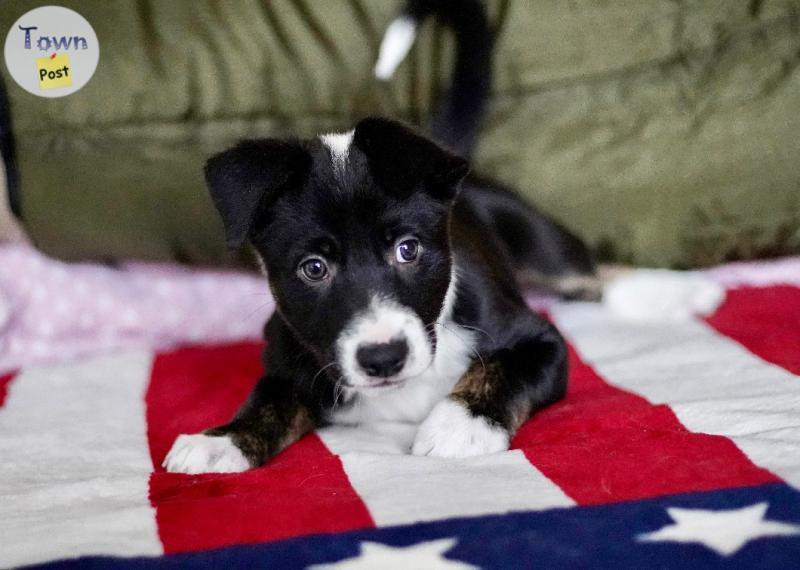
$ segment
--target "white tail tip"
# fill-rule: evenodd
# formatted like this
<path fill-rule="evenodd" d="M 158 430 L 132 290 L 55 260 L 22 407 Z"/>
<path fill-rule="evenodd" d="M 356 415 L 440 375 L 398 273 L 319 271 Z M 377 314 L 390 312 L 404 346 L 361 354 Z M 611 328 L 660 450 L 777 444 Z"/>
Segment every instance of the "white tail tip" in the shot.
<path fill-rule="evenodd" d="M 407 55 L 413 45 L 416 35 L 416 21 L 408 16 L 402 16 L 392 21 L 384 36 L 380 47 L 378 60 L 374 69 L 375 77 L 383 81 L 389 80 Z"/>
<path fill-rule="evenodd" d="M 674 271 L 657 269 L 638 269 L 614 279 L 605 286 L 603 296 L 603 304 L 616 315 L 627 320 L 642 322 L 677 322 L 686 321 L 698 315 L 703 316 L 712 314 L 725 298 L 725 289 L 714 281 L 699 273 Z"/>

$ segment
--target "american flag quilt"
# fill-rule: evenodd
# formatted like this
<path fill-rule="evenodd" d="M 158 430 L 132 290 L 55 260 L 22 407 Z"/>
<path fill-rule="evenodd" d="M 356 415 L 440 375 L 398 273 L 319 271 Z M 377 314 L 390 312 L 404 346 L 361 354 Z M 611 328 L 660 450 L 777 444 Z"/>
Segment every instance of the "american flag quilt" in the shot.
<path fill-rule="evenodd" d="M 547 314 L 570 342 L 571 374 L 568 397 L 531 419 L 516 436 L 509 452 L 460 460 L 408 456 L 394 434 L 328 427 L 304 438 L 263 467 L 241 474 L 186 475 L 165 473 L 160 465 L 174 438 L 228 420 L 260 374 L 260 343 L 195 344 L 170 350 L 128 347 L 55 364 L 26 366 L 0 375 L 0 566 L 107 567 L 419 568 L 694 567 L 800 568 L 800 271 L 730 288 L 724 303 L 711 317 L 678 323 L 634 323 L 618 320 L 597 303 L 553 304 Z"/>

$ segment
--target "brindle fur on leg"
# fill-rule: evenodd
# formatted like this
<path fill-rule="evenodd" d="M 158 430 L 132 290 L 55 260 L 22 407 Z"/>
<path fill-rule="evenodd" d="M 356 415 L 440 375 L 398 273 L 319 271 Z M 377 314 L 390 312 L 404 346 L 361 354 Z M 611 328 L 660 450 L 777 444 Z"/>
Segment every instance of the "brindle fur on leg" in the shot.
<path fill-rule="evenodd" d="M 479 405 L 487 400 L 491 398 L 496 388 L 496 382 L 499 372 L 497 363 L 492 361 L 486 362 L 480 360 L 476 360 L 461 377 L 454 387 L 451 396 L 456 399 L 468 405 Z"/>
<path fill-rule="evenodd" d="M 475 361 L 457 383 L 449 398 L 464 405 L 473 415 L 482 416 L 507 430 L 512 435 L 536 411 L 560 399 L 565 395 L 567 379 L 567 352 L 564 340 L 552 325 L 543 322 L 533 314 L 524 313 L 509 328 L 510 336 L 505 347 L 483 353 L 482 359 Z"/>
<path fill-rule="evenodd" d="M 228 424 L 204 431 L 205 435 L 218 436 L 225 435 L 230 436 L 234 444 L 238 447 L 253 466 L 259 466 L 314 429 L 315 423 L 308 409 L 296 401 L 283 407 L 267 405 L 240 415 Z"/>
<path fill-rule="evenodd" d="M 462 404 L 474 415 L 481 415 L 506 429 L 512 435 L 530 416 L 532 406 L 527 398 L 514 398 L 505 406 L 496 400 L 503 392 L 504 386 L 503 369 L 501 364 L 493 359 L 484 361 L 476 360 L 458 381 L 450 395 L 451 399 Z M 501 398 L 504 404 L 507 399 Z"/>

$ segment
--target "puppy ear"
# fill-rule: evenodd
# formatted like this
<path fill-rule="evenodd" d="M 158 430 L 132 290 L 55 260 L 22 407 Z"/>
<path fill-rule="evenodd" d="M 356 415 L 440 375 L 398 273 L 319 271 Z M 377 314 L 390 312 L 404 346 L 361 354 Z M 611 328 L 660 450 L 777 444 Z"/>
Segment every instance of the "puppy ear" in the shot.
<path fill-rule="evenodd" d="M 260 209 L 266 208 L 289 183 L 298 179 L 309 169 L 311 157 L 300 143 L 274 139 L 245 140 L 236 146 L 210 158 L 205 165 L 205 179 L 213 201 L 222 218 L 228 247 L 232 249 L 240 247 L 248 236 Z"/>
<path fill-rule="evenodd" d="M 405 195 L 420 187 L 438 199 L 449 200 L 455 197 L 459 184 L 469 171 L 468 162 L 462 158 L 446 150 L 400 123 L 391 120 L 379 118 L 367 118 L 357 124 L 354 135 L 354 144 L 362 150 L 367 157 L 372 175 L 383 188 Z"/>

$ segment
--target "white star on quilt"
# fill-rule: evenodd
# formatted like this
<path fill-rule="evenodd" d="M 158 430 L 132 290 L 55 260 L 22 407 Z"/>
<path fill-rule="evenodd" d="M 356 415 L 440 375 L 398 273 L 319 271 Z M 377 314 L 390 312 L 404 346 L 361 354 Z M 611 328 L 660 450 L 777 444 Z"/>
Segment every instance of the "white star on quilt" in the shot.
<path fill-rule="evenodd" d="M 337 562 L 311 566 L 308 570 L 338 570 L 342 569 L 351 570 L 371 570 L 378 568 L 385 570 L 406 570 L 416 568 L 423 568 L 433 570 L 472 570 L 478 567 L 462 562 L 444 558 L 443 554 L 452 548 L 458 541 L 454 538 L 448 538 L 419 543 L 405 547 L 395 547 L 378 543 L 368 542 L 362 542 L 360 554 L 355 557 L 342 560 Z"/>
<path fill-rule="evenodd" d="M 648 542 L 665 542 L 700 543 L 723 556 L 729 556 L 735 553 L 750 541 L 763 537 L 800 535 L 800 526 L 781 522 L 764 519 L 769 503 L 762 502 L 744 508 L 720 511 L 697 509 L 668 508 L 667 512 L 675 522 L 656 531 L 639 535 L 637 540 Z"/>

